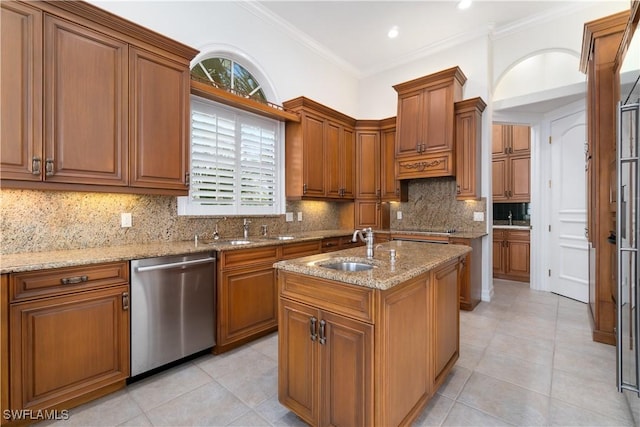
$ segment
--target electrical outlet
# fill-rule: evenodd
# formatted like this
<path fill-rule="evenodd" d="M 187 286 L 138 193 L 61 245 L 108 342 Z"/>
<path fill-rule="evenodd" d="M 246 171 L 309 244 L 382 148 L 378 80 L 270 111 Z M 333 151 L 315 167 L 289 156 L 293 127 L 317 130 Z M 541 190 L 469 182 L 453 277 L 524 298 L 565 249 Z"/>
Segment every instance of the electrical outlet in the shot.
<path fill-rule="evenodd" d="M 480 222 L 484 221 L 484 212 L 474 212 L 473 215 L 473 221 Z"/>
<path fill-rule="evenodd" d="M 302 221 L 302 212 L 297 212 L 297 219 L 298 221 Z"/>
<path fill-rule="evenodd" d="M 288 222 L 293 222 L 293 212 L 286 212 L 285 217 L 285 221 Z"/>
<path fill-rule="evenodd" d="M 402 220 L 403 216 L 402 211 L 397 211 L 396 214 L 397 220 Z"/>
<path fill-rule="evenodd" d="M 132 225 L 132 214 L 130 213 L 121 213 L 121 227 L 124 228 L 131 227 Z"/>

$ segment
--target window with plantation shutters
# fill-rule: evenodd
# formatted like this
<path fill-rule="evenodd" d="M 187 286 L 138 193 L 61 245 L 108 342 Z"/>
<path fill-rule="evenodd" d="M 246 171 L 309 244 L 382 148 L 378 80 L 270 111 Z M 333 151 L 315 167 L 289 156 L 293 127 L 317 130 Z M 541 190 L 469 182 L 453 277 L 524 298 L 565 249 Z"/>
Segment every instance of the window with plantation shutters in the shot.
<path fill-rule="evenodd" d="M 178 213 L 182 215 L 223 215 L 280 214 L 283 210 L 283 197 L 280 188 L 283 175 L 281 171 L 282 123 L 207 100 L 191 97 L 191 151 L 190 190 L 189 197 L 178 197 Z"/>

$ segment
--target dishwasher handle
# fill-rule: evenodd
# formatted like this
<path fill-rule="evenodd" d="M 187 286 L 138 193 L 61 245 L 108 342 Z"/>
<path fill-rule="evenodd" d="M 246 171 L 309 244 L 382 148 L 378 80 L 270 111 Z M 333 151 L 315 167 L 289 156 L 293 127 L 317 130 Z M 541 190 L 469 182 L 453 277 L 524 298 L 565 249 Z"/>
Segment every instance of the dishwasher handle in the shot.
<path fill-rule="evenodd" d="M 145 272 L 159 270 L 163 270 L 176 268 L 209 263 L 214 263 L 217 259 L 213 257 L 209 257 L 201 259 L 187 261 L 183 261 L 174 263 L 162 264 L 148 266 L 136 267 L 136 272 Z"/>

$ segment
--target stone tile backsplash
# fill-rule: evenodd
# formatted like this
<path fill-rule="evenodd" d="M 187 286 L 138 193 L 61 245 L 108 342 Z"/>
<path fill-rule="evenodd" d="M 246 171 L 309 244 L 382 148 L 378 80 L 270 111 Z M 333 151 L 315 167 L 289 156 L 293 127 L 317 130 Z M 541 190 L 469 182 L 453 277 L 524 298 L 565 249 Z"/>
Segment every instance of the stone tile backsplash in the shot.
<path fill-rule="evenodd" d="M 390 225 L 391 229 L 402 230 L 427 230 L 452 228 L 461 231 L 485 232 L 487 228 L 486 223 L 486 199 L 458 201 L 456 197 L 457 186 L 454 178 L 432 178 L 409 181 L 408 194 L 408 202 L 392 203 L 390 211 L 391 216 Z M 485 221 L 480 222 L 473 221 L 473 212 L 484 212 Z M 402 220 L 397 220 L 397 211 L 402 211 Z"/>
<path fill-rule="evenodd" d="M 196 234 L 202 238 L 210 238 L 217 221 L 222 238 L 237 238 L 242 236 L 242 217 L 193 217 L 177 216 L 177 198 L 169 196 L 1 189 L 0 194 L 0 254 L 4 254 L 157 242 L 192 240 Z M 486 201 L 455 201 L 456 187 L 455 181 L 449 177 L 409 181 L 409 202 L 390 204 L 391 229 L 421 230 L 441 228 L 453 228 L 466 231 L 486 231 L 486 222 L 473 222 L 473 211 L 486 212 Z M 285 222 L 285 215 L 252 217 L 249 236 L 258 236 L 263 223 L 267 225 L 271 235 L 319 230 L 354 229 L 353 203 L 309 201 L 296 201 L 286 203 L 286 212 L 294 212 L 294 222 Z M 120 227 L 120 215 L 123 211 L 132 213 L 133 227 L 125 228 Z M 403 211 L 403 220 L 396 220 L 397 210 Z M 297 222 L 297 212 L 302 212 L 303 220 Z"/>
<path fill-rule="evenodd" d="M 17 190 L 2 189 L 0 193 L 0 204 L 2 212 L 0 219 L 0 253 L 4 254 L 94 247 L 165 241 L 175 241 L 192 240 L 196 233 L 203 238 L 210 237 L 218 220 L 219 230 L 222 238 L 242 237 L 242 217 L 229 217 L 223 221 L 220 217 L 193 217 L 177 216 L 177 199 L 172 196 L 142 195 L 51 191 Z M 250 236 L 256 236 L 260 233 L 261 225 L 266 224 L 271 235 L 327 229 L 353 229 L 353 207 L 351 203 L 332 203 L 305 201 L 287 202 L 286 210 L 294 213 L 294 222 L 286 222 L 284 215 L 268 217 L 251 217 Z M 132 213 L 133 226 L 129 228 L 120 228 L 120 215 L 123 211 Z M 297 222 L 297 212 L 303 212 L 303 221 Z"/>

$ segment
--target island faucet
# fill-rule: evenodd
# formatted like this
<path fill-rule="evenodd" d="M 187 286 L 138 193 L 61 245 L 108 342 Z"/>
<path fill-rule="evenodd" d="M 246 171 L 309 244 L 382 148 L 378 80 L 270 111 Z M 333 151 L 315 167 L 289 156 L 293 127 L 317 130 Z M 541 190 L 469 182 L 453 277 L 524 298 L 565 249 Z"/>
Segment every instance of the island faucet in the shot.
<path fill-rule="evenodd" d="M 243 224 L 243 237 L 245 240 L 248 239 L 249 228 L 249 224 L 252 222 L 245 218 L 244 217 Z"/>
<path fill-rule="evenodd" d="M 368 227 L 361 230 L 355 230 L 352 237 L 352 241 L 356 242 L 357 240 L 358 235 L 362 241 L 366 243 L 366 255 L 368 259 L 374 258 L 374 234 L 372 228 Z"/>

